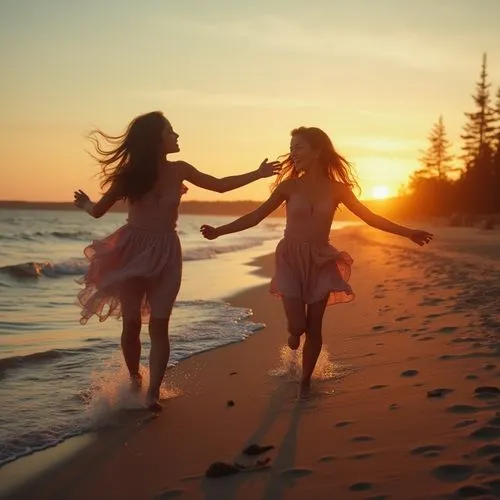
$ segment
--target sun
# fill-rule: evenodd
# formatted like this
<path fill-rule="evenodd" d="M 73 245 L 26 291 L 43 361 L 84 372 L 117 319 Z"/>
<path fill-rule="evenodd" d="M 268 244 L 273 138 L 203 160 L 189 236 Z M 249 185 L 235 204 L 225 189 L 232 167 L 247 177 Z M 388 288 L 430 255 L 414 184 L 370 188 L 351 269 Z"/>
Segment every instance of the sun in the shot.
<path fill-rule="evenodd" d="M 389 189 L 387 186 L 383 185 L 377 185 L 372 188 L 372 197 L 375 199 L 384 199 L 388 197 L 389 195 Z"/>

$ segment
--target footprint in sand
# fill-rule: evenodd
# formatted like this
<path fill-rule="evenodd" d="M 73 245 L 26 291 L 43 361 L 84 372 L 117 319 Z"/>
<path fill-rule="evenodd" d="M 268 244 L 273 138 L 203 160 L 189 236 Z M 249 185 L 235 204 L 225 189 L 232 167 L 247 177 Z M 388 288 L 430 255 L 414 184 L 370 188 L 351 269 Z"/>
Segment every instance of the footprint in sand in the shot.
<path fill-rule="evenodd" d="M 499 445 L 488 444 L 483 446 L 476 450 L 476 455 L 480 457 L 484 457 L 492 455 L 500 454 L 500 445 Z"/>
<path fill-rule="evenodd" d="M 444 315 L 445 314 L 439 313 L 432 313 L 425 316 L 428 319 L 432 319 L 440 317 Z"/>
<path fill-rule="evenodd" d="M 372 328 L 373 331 L 377 331 L 381 330 L 385 328 L 384 325 L 374 325 Z"/>
<path fill-rule="evenodd" d="M 500 412 L 496 412 L 496 416 L 492 419 L 488 421 L 489 426 L 490 425 L 499 427 L 500 425 Z"/>
<path fill-rule="evenodd" d="M 411 318 L 411 316 L 400 316 L 395 319 L 396 322 L 399 322 L 407 320 Z"/>
<path fill-rule="evenodd" d="M 474 391 L 475 395 L 474 397 L 480 399 L 491 399 L 500 396 L 500 390 L 498 387 L 494 386 L 479 386 L 481 387 L 476 387 Z"/>
<path fill-rule="evenodd" d="M 307 476 L 313 473 L 313 471 L 309 469 L 303 468 L 290 468 L 292 469 L 288 469 L 281 471 L 280 475 L 286 478 L 290 478 L 297 479 Z"/>
<path fill-rule="evenodd" d="M 487 499 L 489 494 L 492 493 L 491 489 L 483 486 L 477 485 L 466 485 L 461 487 L 454 491 L 450 498 L 455 498 L 459 499 L 466 498 L 475 498 L 479 497 Z"/>
<path fill-rule="evenodd" d="M 322 457 L 317 461 L 322 462 L 329 462 L 335 460 L 335 457 L 333 456 L 326 456 Z"/>
<path fill-rule="evenodd" d="M 375 390 L 382 389 L 388 387 L 387 385 L 381 384 L 376 384 L 378 385 L 374 385 L 370 387 L 371 390 Z"/>
<path fill-rule="evenodd" d="M 500 494 L 500 480 L 497 479 L 486 483 L 485 486 L 490 487 L 494 494 Z M 499 496 L 495 497 L 498 498 L 498 497 Z"/>
<path fill-rule="evenodd" d="M 361 460 L 365 459 L 370 458 L 373 456 L 373 453 L 358 453 L 360 454 L 356 454 L 349 458 L 351 458 L 357 460 Z"/>
<path fill-rule="evenodd" d="M 400 406 L 398 404 L 394 403 L 395 404 L 391 404 L 389 407 L 390 410 L 396 410 L 400 408 Z"/>
<path fill-rule="evenodd" d="M 184 490 L 180 489 L 173 489 L 171 490 L 165 491 L 158 494 L 154 497 L 154 500 L 164 500 L 174 498 L 176 498 L 180 496 L 184 493 Z"/>
<path fill-rule="evenodd" d="M 335 427 L 345 427 L 353 424 L 353 422 L 351 421 L 340 421 L 336 423 L 335 422 Z"/>
<path fill-rule="evenodd" d="M 432 472 L 435 477 L 440 480 L 448 482 L 459 482 L 464 481 L 470 477 L 475 471 L 475 467 L 470 465 L 462 464 L 444 464 L 446 465 L 441 465 L 435 468 Z"/>
<path fill-rule="evenodd" d="M 370 436 L 363 435 L 361 436 L 357 436 L 351 439 L 351 441 L 356 442 L 369 442 L 374 441 L 374 438 Z"/>
<path fill-rule="evenodd" d="M 473 374 L 468 374 L 465 378 L 465 379 L 470 380 L 477 380 L 478 378 L 478 376 Z"/>
<path fill-rule="evenodd" d="M 364 482 L 359 482 L 351 485 L 349 488 L 350 491 L 366 491 L 372 488 L 372 483 Z"/>
<path fill-rule="evenodd" d="M 481 410 L 480 409 L 474 406 L 468 405 L 452 405 L 446 409 L 447 412 L 459 414 L 469 414 L 476 413 Z"/>
<path fill-rule="evenodd" d="M 426 336 L 426 337 L 419 338 L 418 341 L 425 341 L 434 340 L 434 337 L 430 336 Z"/>
<path fill-rule="evenodd" d="M 405 377 L 412 377 L 416 376 L 419 372 L 417 370 L 409 369 L 411 370 L 406 370 L 401 373 L 400 376 Z"/>
<path fill-rule="evenodd" d="M 445 396 L 453 392 L 454 391 L 453 389 L 445 388 L 439 388 L 428 391 L 427 392 L 427 397 L 430 398 L 440 398 Z"/>
<path fill-rule="evenodd" d="M 454 426 L 454 428 L 463 428 L 474 424 L 478 422 L 476 419 L 471 419 L 467 420 L 463 420 L 459 422 L 457 422 Z"/>
<path fill-rule="evenodd" d="M 439 456 L 440 453 L 446 449 L 446 447 L 439 445 L 427 445 L 423 446 L 420 446 L 411 450 L 410 453 L 413 455 L 417 455 L 427 457 L 425 458 Z"/>
<path fill-rule="evenodd" d="M 437 331 L 437 333 L 449 334 L 454 332 L 459 329 L 458 328 L 457 326 L 446 326 L 439 328 Z"/>
<path fill-rule="evenodd" d="M 487 364 L 482 367 L 483 370 L 488 371 L 496 369 L 496 365 L 494 364 Z"/>
<path fill-rule="evenodd" d="M 476 439 L 485 440 L 494 440 L 500 438 L 500 427 L 489 426 L 487 425 L 478 429 L 477 429 L 470 434 L 469 433 L 469 437 Z"/>

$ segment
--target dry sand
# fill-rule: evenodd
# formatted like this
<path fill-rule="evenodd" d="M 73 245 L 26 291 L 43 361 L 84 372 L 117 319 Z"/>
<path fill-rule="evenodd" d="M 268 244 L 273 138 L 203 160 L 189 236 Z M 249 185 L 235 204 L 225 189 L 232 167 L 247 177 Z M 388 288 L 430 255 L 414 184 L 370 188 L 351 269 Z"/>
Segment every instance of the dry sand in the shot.
<path fill-rule="evenodd" d="M 165 410 L 156 419 L 141 411 L 122 413 L 76 453 L 52 459 L 49 451 L 39 455 L 38 462 L 45 460 L 45 470 L 36 476 L 27 457 L 1 469 L 0 481 L 22 476 L 23 485 L 5 498 L 20 499 L 203 499 L 208 500 L 253 499 L 276 500 L 369 499 L 500 498 L 500 233 L 468 229 L 436 228 L 436 242 L 423 249 L 399 238 L 366 228 L 334 232 L 334 245 L 349 252 L 355 259 L 351 283 L 357 295 L 354 303 L 329 307 L 324 320 L 325 351 L 319 362 L 311 400 L 297 402 L 296 360 L 285 347 L 286 335 L 280 301 L 269 295 L 266 287 L 255 288 L 230 299 L 233 304 L 253 308 L 255 320 L 268 326 L 246 341 L 190 358 L 168 372 L 168 384 L 180 394 L 165 402 Z M 271 459 L 269 468 L 210 480 L 203 476 L 211 461 L 251 463 L 255 460 L 240 454 L 251 443 L 276 447 L 264 455 Z M 272 273 L 272 255 L 256 261 L 256 272 Z"/>

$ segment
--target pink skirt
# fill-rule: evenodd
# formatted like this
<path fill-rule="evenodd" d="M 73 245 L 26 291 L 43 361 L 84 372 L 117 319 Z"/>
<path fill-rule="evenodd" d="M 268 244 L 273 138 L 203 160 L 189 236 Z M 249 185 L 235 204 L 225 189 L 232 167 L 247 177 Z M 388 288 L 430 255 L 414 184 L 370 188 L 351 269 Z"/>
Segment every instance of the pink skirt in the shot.
<path fill-rule="evenodd" d="M 180 287 L 182 270 L 182 255 L 180 242 L 176 231 L 156 232 L 125 225 L 106 238 L 94 241 L 83 251 L 89 262 L 88 270 L 79 283 L 85 285 L 76 298 L 82 309 L 80 323 L 85 324 L 91 316 L 96 315 L 101 322 L 112 316 L 118 319 L 127 315 L 144 323 L 148 322 L 151 317 L 162 318 L 169 316 Z"/>
<path fill-rule="evenodd" d="M 284 238 L 279 243 L 276 249 L 275 262 L 275 273 L 272 279 L 270 289 L 272 294 L 280 297 L 301 298 L 307 305 L 317 302 L 328 296 L 327 305 L 351 302 L 354 298 L 354 294 L 348 282 L 350 277 L 353 260 L 347 252 L 340 252 L 328 243 L 321 244 L 298 241 L 291 238 Z"/>

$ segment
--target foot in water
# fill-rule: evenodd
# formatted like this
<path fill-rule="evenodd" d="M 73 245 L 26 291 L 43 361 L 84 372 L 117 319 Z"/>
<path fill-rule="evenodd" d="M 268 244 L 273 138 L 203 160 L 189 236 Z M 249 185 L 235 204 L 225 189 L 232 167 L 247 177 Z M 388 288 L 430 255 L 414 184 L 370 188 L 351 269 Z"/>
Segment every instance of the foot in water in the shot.
<path fill-rule="evenodd" d="M 142 375 L 139 373 L 135 374 L 130 376 L 130 383 L 131 391 L 135 393 L 136 392 L 140 392 L 140 391 L 142 387 Z"/>
<path fill-rule="evenodd" d="M 310 380 L 305 381 L 304 379 L 302 382 L 301 380 L 299 391 L 299 396 L 298 394 L 299 399 L 308 399 L 310 396 Z"/>
<path fill-rule="evenodd" d="M 293 350 L 297 350 L 300 346 L 300 336 L 294 335 L 289 335 L 288 340 L 287 342 L 290 349 Z"/>
<path fill-rule="evenodd" d="M 159 412 L 163 410 L 163 406 L 160 404 L 159 399 L 159 394 L 151 394 L 148 390 L 148 394 L 147 394 L 145 403 L 148 410 L 154 412 Z"/>

